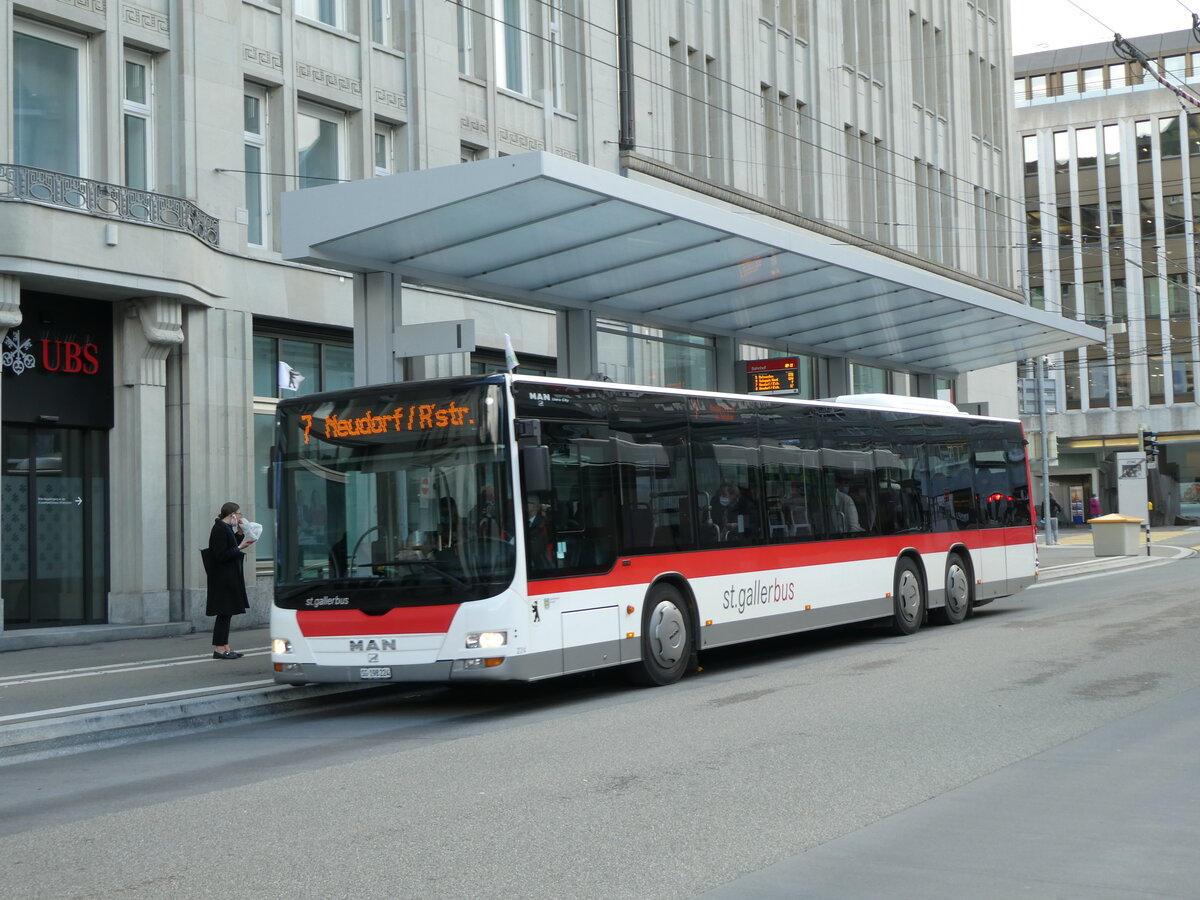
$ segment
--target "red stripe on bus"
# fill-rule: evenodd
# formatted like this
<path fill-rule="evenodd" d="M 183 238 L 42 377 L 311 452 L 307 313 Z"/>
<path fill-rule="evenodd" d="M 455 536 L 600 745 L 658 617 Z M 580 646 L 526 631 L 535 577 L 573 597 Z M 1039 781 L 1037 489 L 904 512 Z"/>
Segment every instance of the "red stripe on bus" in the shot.
<path fill-rule="evenodd" d="M 433 606 L 395 608 L 382 615 L 370 615 L 354 609 L 308 610 L 296 611 L 297 623 L 304 637 L 346 636 L 351 635 L 438 634 L 446 633 L 455 614 L 459 608 L 459 604 Z"/>
<path fill-rule="evenodd" d="M 1035 541 L 1031 525 L 955 533 L 917 534 L 802 543 L 786 543 L 762 546 L 628 556 L 620 556 L 613 569 L 605 574 L 534 580 L 528 584 L 528 594 L 532 596 L 647 583 L 662 572 L 678 572 L 687 578 L 713 577 L 808 566 L 843 563 L 894 557 L 908 547 L 922 554 L 944 552 L 953 544 L 961 543 L 974 550 L 1009 546 L 1032 545 Z"/>

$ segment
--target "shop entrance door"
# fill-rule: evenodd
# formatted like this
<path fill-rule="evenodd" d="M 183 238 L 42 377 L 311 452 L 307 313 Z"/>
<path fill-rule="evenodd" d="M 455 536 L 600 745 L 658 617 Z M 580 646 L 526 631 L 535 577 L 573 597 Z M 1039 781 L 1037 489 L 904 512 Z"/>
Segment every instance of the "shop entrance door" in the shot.
<path fill-rule="evenodd" d="M 0 434 L 0 455 L 3 461 L 3 506 L 0 512 L 3 545 L 0 560 L 5 628 L 101 623 L 105 621 L 108 584 L 108 560 L 106 526 L 107 494 L 107 431 L 94 429 L 4 425 Z"/>

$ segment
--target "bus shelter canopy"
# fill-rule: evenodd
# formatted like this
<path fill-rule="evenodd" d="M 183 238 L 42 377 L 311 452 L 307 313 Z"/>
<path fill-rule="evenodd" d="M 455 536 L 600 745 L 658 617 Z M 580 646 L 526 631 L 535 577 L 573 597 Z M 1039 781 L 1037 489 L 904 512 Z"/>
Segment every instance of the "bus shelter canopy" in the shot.
<path fill-rule="evenodd" d="M 692 333 L 732 335 L 748 343 L 786 344 L 789 350 L 851 359 L 883 367 L 952 374 L 1084 346 L 1104 339 L 1103 330 L 1022 304 L 1016 298 L 818 232 L 702 200 L 543 152 L 536 152 L 286 193 L 282 204 L 284 258 L 354 272 L 389 271 L 411 282 L 552 308 L 592 308 L 598 315 Z"/>

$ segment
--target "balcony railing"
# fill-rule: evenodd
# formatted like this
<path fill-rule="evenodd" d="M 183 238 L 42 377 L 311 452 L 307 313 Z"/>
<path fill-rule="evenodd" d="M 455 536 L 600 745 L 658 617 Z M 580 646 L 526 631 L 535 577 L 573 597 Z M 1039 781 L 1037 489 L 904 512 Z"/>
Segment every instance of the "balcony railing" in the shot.
<path fill-rule="evenodd" d="M 219 220 L 205 213 L 189 201 L 170 196 L 26 166 L 0 163 L 0 201 L 29 202 L 87 213 L 98 217 L 152 226 L 187 233 L 214 248 L 219 246 Z"/>

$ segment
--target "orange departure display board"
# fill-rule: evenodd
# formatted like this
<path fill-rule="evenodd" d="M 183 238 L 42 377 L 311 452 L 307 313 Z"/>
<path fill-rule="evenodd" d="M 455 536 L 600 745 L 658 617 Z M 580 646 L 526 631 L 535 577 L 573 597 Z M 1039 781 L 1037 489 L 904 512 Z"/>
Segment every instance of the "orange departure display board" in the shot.
<path fill-rule="evenodd" d="M 786 357 L 772 359 L 744 361 L 748 393 L 757 394 L 794 394 L 799 392 L 800 385 L 799 376 L 799 357 Z"/>

